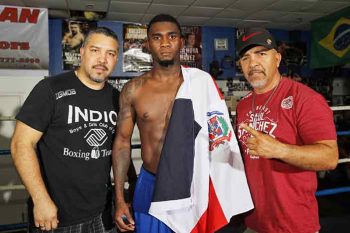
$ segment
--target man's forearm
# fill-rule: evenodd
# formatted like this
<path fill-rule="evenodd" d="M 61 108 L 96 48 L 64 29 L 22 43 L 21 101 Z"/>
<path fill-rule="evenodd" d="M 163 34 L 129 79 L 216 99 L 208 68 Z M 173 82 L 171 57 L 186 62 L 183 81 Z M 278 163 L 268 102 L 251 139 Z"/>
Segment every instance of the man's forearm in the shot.
<path fill-rule="evenodd" d="M 116 202 L 125 202 L 124 197 L 124 186 L 128 170 L 130 165 L 131 156 L 130 145 L 129 147 L 125 146 L 127 147 L 120 148 L 116 148 L 115 152 L 113 154 L 113 169 L 115 186 Z"/>
<path fill-rule="evenodd" d="M 36 154 L 34 148 L 19 145 L 19 143 L 13 143 L 15 144 L 11 147 L 11 151 L 14 163 L 15 166 L 24 185 L 32 198 L 34 203 L 40 200 L 50 198 L 44 183 L 41 173 L 38 159 Z"/>
<path fill-rule="evenodd" d="M 310 145 L 303 145 L 301 146 L 284 144 L 279 148 L 281 148 L 280 159 L 287 163 L 306 170 L 311 170 L 315 171 L 324 170 L 331 170 L 335 168 L 337 164 L 338 160 L 338 152 L 337 145 L 336 141 L 323 141 Z"/>
<path fill-rule="evenodd" d="M 245 124 L 240 124 L 240 127 L 252 135 L 247 140 L 246 144 L 250 154 L 268 159 L 278 159 L 302 169 L 315 171 L 324 170 L 330 170 L 335 168 L 338 162 L 338 148 L 336 140 L 321 140 L 308 145 L 292 145 L 284 143 L 267 134 L 265 134 L 254 129 Z"/>

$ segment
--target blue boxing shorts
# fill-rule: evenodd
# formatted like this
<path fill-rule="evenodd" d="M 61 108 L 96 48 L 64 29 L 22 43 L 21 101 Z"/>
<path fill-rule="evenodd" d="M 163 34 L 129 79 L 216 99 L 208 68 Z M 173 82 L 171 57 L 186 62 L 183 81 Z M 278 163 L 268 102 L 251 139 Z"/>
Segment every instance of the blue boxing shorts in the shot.
<path fill-rule="evenodd" d="M 154 187 L 155 179 L 155 175 L 151 173 L 146 170 L 141 166 L 140 173 L 136 184 L 133 201 L 133 206 L 135 222 L 135 233 L 174 233 L 171 229 L 162 222 L 148 213 L 153 196 Z"/>

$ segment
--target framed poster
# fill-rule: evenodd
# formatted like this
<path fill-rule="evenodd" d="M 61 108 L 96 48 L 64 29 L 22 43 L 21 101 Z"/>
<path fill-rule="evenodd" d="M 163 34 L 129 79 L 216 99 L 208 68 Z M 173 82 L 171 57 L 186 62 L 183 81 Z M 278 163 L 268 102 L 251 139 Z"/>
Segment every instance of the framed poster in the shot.
<path fill-rule="evenodd" d="M 201 27 L 197 26 L 182 26 L 181 29 L 184 36 L 185 43 L 183 48 L 181 49 L 180 54 L 180 59 L 181 65 L 198 68 L 201 69 L 202 67 L 202 55 L 201 57 L 202 42 Z"/>
<path fill-rule="evenodd" d="M 64 20 L 62 24 L 62 42 L 61 40 L 62 47 L 62 54 L 63 70 L 71 70 L 79 67 L 80 63 L 80 49 L 84 41 L 86 35 L 91 28 L 95 28 L 98 24 L 94 21 L 90 21 L 68 20 Z"/>
<path fill-rule="evenodd" d="M 217 38 L 215 39 L 214 40 L 214 44 L 215 50 L 228 50 L 228 39 L 226 38 Z"/>
<path fill-rule="evenodd" d="M 131 24 L 124 24 L 123 27 L 123 72 L 144 72 L 149 71 L 152 67 L 152 56 L 148 50 L 147 43 L 147 25 Z"/>

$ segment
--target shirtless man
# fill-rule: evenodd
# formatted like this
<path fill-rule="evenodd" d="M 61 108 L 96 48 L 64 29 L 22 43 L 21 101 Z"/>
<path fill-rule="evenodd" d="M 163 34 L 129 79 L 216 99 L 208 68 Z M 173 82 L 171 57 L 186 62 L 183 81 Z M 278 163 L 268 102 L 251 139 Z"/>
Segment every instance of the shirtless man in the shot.
<path fill-rule="evenodd" d="M 69 23 L 69 32 L 66 33 L 62 41 L 62 44 L 66 45 L 70 49 L 77 50 L 75 49 L 80 49 L 81 46 L 84 40 L 84 36 L 81 31 L 79 23 L 73 21 Z"/>
<path fill-rule="evenodd" d="M 160 232 L 173 232 L 165 224 L 148 214 L 148 211 L 152 197 L 153 192 L 154 174 L 156 173 L 165 136 L 175 97 L 179 88 L 183 81 L 180 63 L 180 51 L 183 46 L 183 40 L 179 23 L 171 15 L 157 15 L 150 21 L 147 32 L 148 38 L 148 45 L 153 57 L 153 66 L 152 70 L 141 76 L 130 80 L 124 87 L 121 93 L 117 135 L 114 142 L 113 153 L 113 168 L 115 176 L 116 205 L 115 218 L 118 229 L 123 232 L 133 230 L 137 232 L 145 232 L 149 233 Z M 134 213 L 135 223 L 128 206 L 124 199 L 123 192 L 125 179 L 130 162 L 131 154 L 130 143 L 135 122 L 139 128 L 141 141 L 141 155 L 143 163 L 135 191 L 133 207 Z"/>

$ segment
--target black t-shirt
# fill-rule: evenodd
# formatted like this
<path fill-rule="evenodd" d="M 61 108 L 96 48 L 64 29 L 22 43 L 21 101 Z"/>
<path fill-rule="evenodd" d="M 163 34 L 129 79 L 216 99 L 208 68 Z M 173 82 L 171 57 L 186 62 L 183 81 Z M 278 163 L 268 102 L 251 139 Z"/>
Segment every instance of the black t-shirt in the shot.
<path fill-rule="evenodd" d="M 111 160 L 111 152 L 117 117 L 119 93 L 107 83 L 102 90 L 93 90 L 87 87 L 75 76 L 74 72 L 69 72 L 42 80 L 34 88 L 26 100 L 16 119 L 43 133 L 42 137 L 37 145 L 37 149 L 42 175 L 49 193 L 58 208 L 59 227 L 75 224 L 95 216 L 103 211 L 109 199 Z"/>

